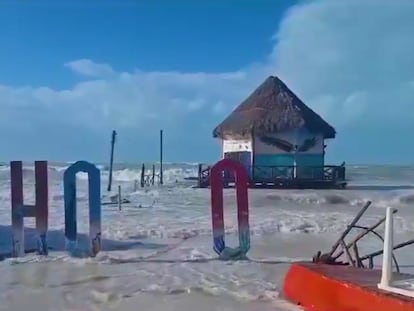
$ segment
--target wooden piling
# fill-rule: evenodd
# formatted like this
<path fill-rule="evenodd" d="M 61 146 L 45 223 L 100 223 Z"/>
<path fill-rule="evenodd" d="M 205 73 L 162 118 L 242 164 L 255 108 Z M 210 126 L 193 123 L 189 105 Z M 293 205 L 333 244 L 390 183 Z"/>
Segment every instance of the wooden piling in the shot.
<path fill-rule="evenodd" d="M 112 179 L 113 164 L 114 154 L 114 148 L 116 136 L 117 134 L 115 130 L 112 131 L 111 148 L 110 160 L 109 177 L 107 192 L 111 191 Z"/>
<path fill-rule="evenodd" d="M 202 182 L 202 164 L 198 164 L 198 187 L 201 188 Z"/>
<path fill-rule="evenodd" d="M 141 182 L 141 187 L 142 189 L 145 185 L 145 165 L 143 162 L 141 172 L 141 177 L 140 184 Z"/>
<path fill-rule="evenodd" d="M 118 205 L 118 210 L 121 211 L 122 209 L 122 205 L 121 190 L 121 185 L 118 185 L 118 203 L 117 201 Z"/>
<path fill-rule="evenodd" d="M 160 167 L 159 178 L 159 182 L 162 186 L 163 184 L 163 131 L 161 128 L 160 133 Z"/>

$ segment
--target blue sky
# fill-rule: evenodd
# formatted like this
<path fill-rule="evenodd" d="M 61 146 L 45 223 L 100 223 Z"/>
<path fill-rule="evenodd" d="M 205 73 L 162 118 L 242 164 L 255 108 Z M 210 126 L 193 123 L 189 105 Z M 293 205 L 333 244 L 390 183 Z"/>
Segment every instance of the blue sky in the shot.
<path fill-rule="evenodd" d="M 212 129 L 243 99 L 270 74 L 277 75 L 288 84 L 293 91 L 337 129 L 338 137 L 328 145 L 327 158 L 329 162 L 409 164 L 414 162 L 414 145 L 409 141 L 414 128 L 414 43 L 411 36 L 414 25 L 414 3 L 402 0 L 390 1 L 381 0 L 249 1 L 75 1 L 1 1 L 0 7 L 0 129 L 4 139 L 0 160 L 22 159 L 77 160 L 106 161 L 111 130 L 117 129 L 119 136 L 116 160 L 124 161 L 156 160 L 158 153 L 158 130 L 165 129 L 165 156 L 167 161 L 215 161 L 219 155 L 219 143 L 211 137 Z"/>

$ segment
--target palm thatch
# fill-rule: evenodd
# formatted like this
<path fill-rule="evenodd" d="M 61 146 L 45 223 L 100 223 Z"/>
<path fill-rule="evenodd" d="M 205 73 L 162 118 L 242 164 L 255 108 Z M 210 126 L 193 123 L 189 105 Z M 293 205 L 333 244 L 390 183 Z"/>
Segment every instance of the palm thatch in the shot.
<path fill-rule="evenodd" d="M 256 135 L 261 135 L 294 129 L 305 128 L 311 132 L 317 134 L 321 134 L 326 138 L 335 138 L 336 132 L 334 128 L 325 121 L 316 113 L 308 107 L 277 77 L 270 76 L 218 126 L 213 130 L 213 137 L 225 138 L 226 137 L 248 137 L 254 129 Z"/>

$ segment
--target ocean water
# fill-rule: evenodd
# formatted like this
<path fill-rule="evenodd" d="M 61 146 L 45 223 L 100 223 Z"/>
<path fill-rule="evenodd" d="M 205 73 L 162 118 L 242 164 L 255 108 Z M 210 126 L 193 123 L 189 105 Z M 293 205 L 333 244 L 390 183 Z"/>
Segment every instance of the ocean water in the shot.
<path fill-rule="evenodd" d="M 135 189 L 135 182 L 141 176 L 139 165 L 115 165 L 113 189 L 121 185 L 123 198 L 128 199 L 119 212 L 117 205 L 102 205 L 102 227 L 103 249 L 96 258 L 70 256 L 64 249 L 63 173 L 68 164 L 50 163 L 49 168 L 50 201 L 48 242 L 51 249 L 48 258 L 30 253 L 19 259 L 3 258 L 0 262 L 0 310 L 106 310 L 227 310 L 300 310 L 300 308 L 285 301 L 281 295 L 284 276 L 291 262 L 310 259 L 319 250 L 326 252 L 368 199 L 373 202 L 361 222 L 364 226 L 384 217 L 387 205 L 399 208 L 395 219 L 396 243 L 414 237 L 414 167 L 370 166 L 351 166 L 346 169 L 350 187 L 344 190 L 249 190 L 251 242 L 248 261 L 219 261 L 213 250 L 209 189 L 193 189 L 194 182 L 183 179 L 197 174 L 197 164 L 165 164 L 164 185 Z M 0 253 L 5 255 L 11 251 L 11 220 L 9 167 L 5 163 L 0 169 Z M 87 175 L 78 173 L 78 227 L 80 248 L 86 248 L 88 228 L 87 191 Z M 237 224 L 234 189 L 225 189 L 225 215 L 226 243 L 230 246 L 237 246 Z M 34 204 L 34 168 L 29 162 L 24 168 L 25 204 Z M 402 270 L 410 272 L 414 261 L 413 245 L 396 252 Z M 25 219 L 26 249 L 35 248 L 34 219 Z M 373 237 L 364 239 L 360 245 L 360 254 L 383 248 L 381 242 Z M 105 192 L 109 174 L 104 165 L 100 165 L 101 171 L 103 202 L 109 202 L 112 194 Z M 381 257 L 377 257 L 376 264 L 380 264 Z"/>

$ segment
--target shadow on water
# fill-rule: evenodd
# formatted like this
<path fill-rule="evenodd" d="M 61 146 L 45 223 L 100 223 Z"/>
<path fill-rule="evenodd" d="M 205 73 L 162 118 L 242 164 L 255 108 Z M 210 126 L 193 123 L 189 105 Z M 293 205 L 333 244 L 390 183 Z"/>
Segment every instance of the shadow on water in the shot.
<path fill-rule="evenodd" d="M 134 249 L 143 249 L 150 250 L 166 248 L 168 244 L 144 242 L 140 241 L 120 241 L 102 238 L 102 251 L 122 251 Z M 4 260 L 11 257 L 12 241 L 12 230 L 11 226 L 0 225 L 0 261 Z M 47 238 L 49 251 L 65 251 L 65 236 L 63 230 L 49 230 Z M 36 240 L 36 230 L 33 228 L 25 228 L 25 245 L 26 253 L 35 253 L 37 241 Z M 81 249 L 86 249 L 89 244 L 89 239 L 88 234 L 78 233 L 78 244 Z"/>

